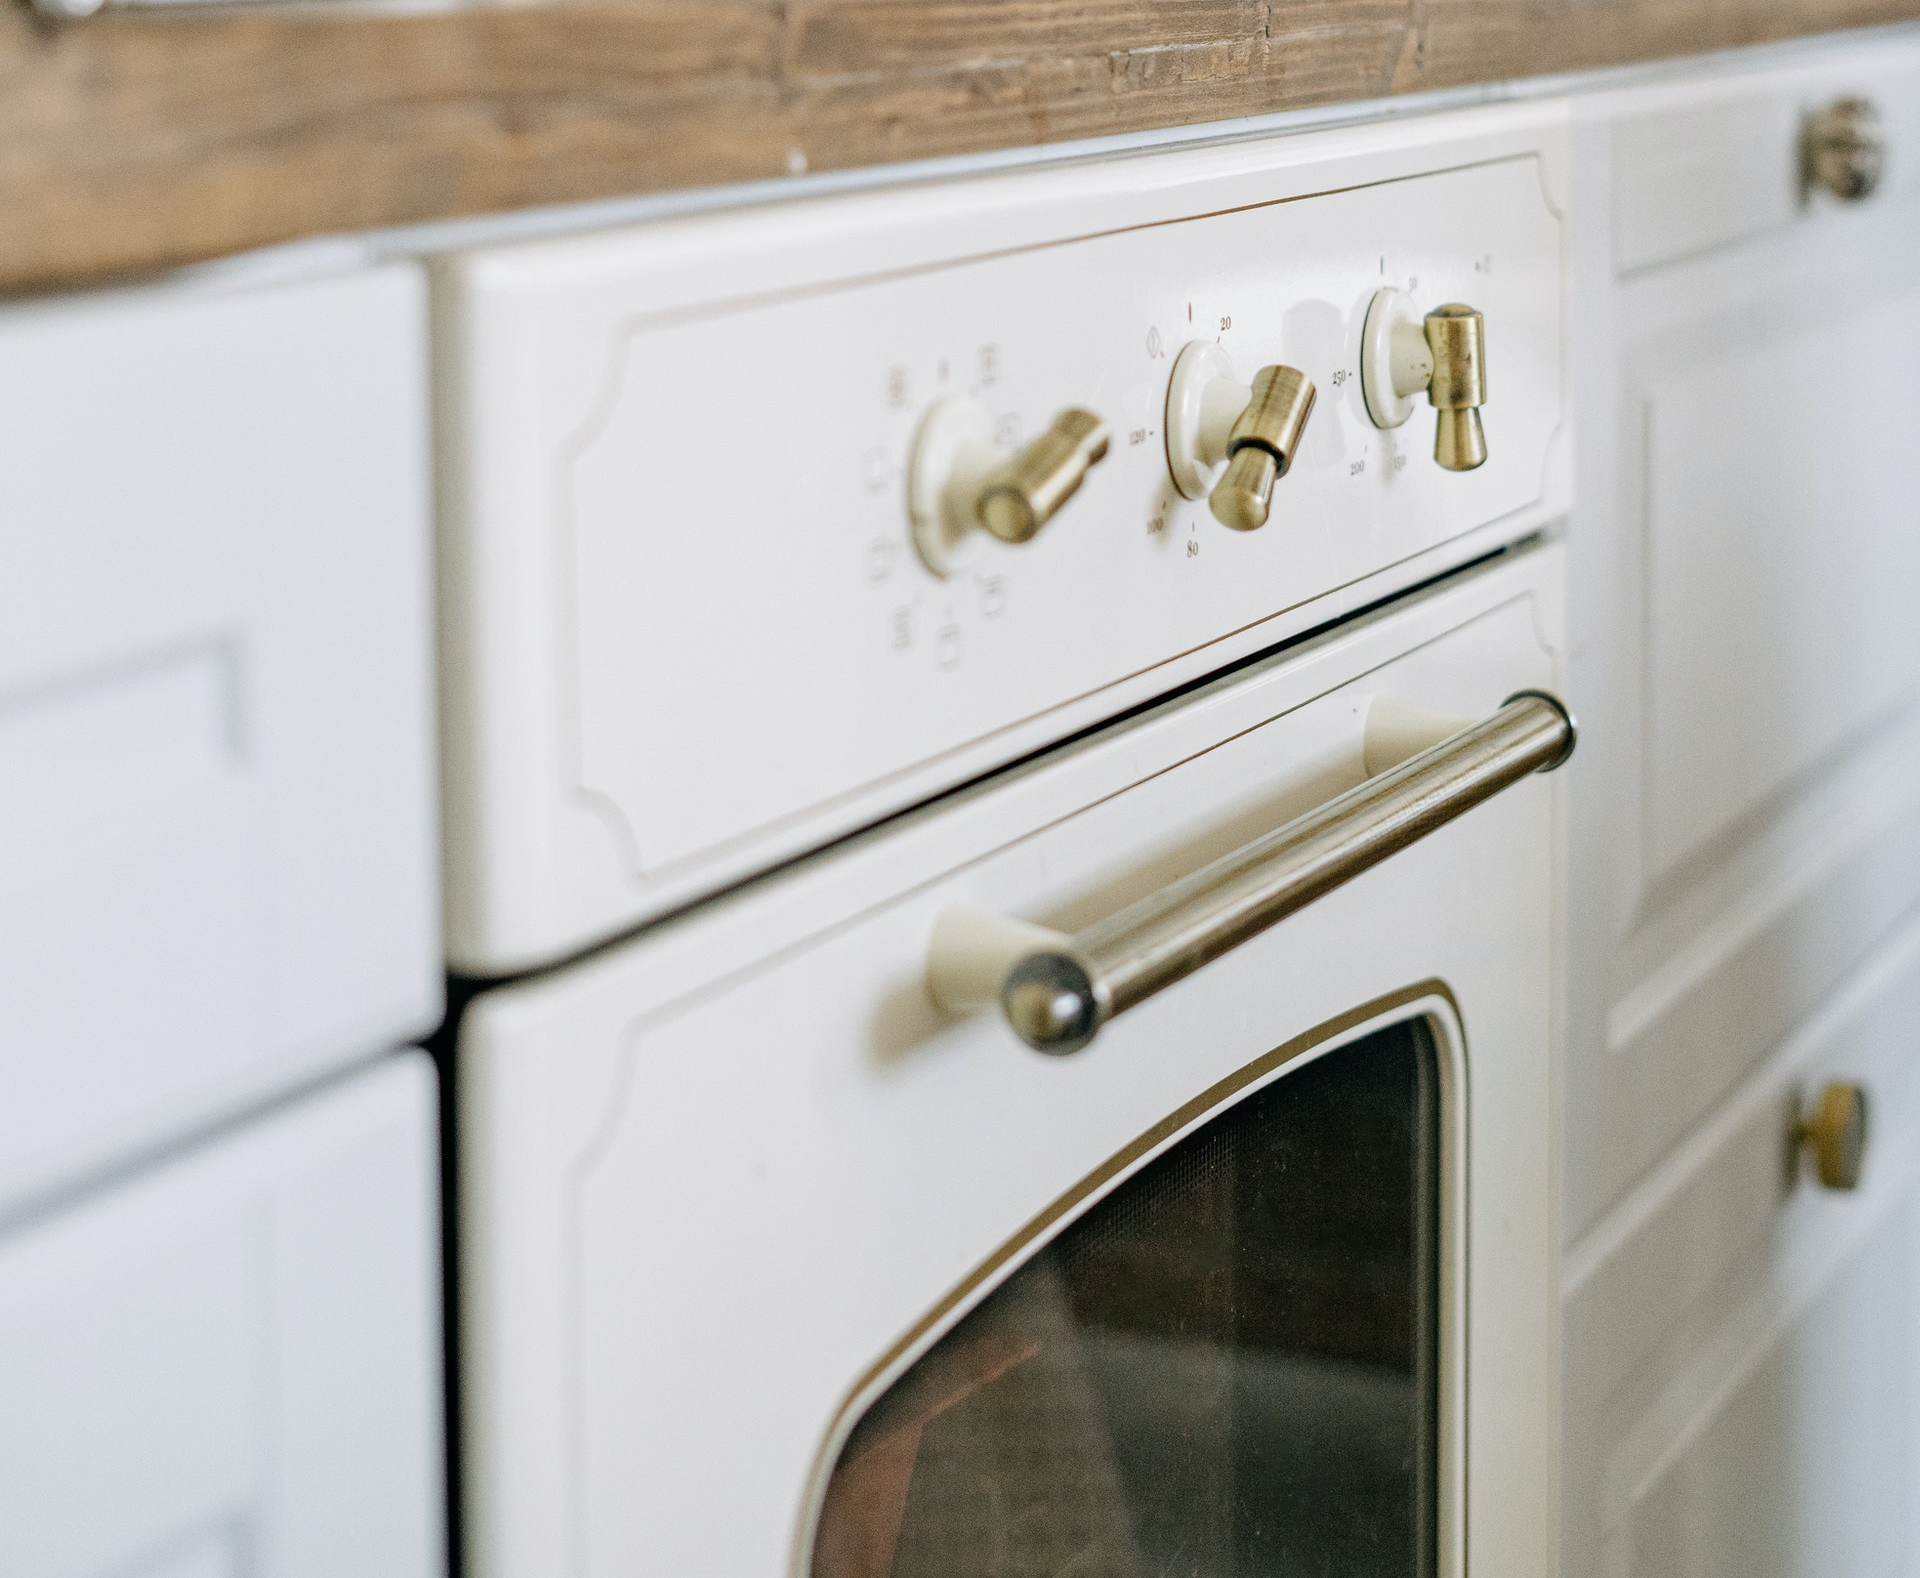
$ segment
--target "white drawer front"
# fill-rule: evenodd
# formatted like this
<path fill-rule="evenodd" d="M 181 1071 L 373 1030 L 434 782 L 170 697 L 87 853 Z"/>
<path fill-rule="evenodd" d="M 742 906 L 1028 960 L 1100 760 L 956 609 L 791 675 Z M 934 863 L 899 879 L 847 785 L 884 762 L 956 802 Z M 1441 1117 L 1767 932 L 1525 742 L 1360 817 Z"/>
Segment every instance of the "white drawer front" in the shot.
<path fill-rule="evenodd" d="M 1614 1569 L 1641 1578 L 1834 1578 L 1910 1572 L 1920 1552 L 1920 1363 L 1920 1211 L 1909 1201 L 1806 1316 L 1737 1378 L 1725 1399 L 1697 1424 L 1695 1433 L 1646 1485 L 1635 1488 L 1623 1534 L 1626 1562 Z"/>
<path fill-rule="evenodd" d="M 1920 1068 L 1912 1030 L 1920 1012 L 1920 915 L 1911 915 L 1709 1120 L 1570 1249 L 1566 1323 L 1568 1572 L 1718 1573 L 1744 1558 L 1758 1571 L 1797 1575 L 1904 1571 L 1920 1532 L 1920 1367 L 1912 1362 L 1920 1319 L 1920 1171 Z M 1820 1190 L 1804 1158 L 1791 1175 L 1785 1166 L 1789 1117 L 1831 1079 L 1862 1083 L 1870 1101 L 1868 1160 L 1857 1192 Z"/>
<path fill-rule="evenodd" d="M 1891 152 L 1880 189 L 1884 195 L 1920 192 L 1920 173 L 1911 154 L 1920 144 L 1920 71 L 1904 51 L 1871 45 L 1835 51 L 1792 69 L 1719 78 L 1697 76 L 1684 85 L 1634 93 L 1610 132 L 1613 179 L 1612 262 L 1619 274 L 1635 273 L 1794 228 L 1830 223 L 1839 204 L 1822 191 L 1803 193 L 1802 138 L 1804 116 L 1840 97 L 1865 97 L 1875 108 Z"/>
<path fill-rule="evenodd" d="M 0 1238 L 0 1568 L 12 1578 L 427 1578 L 442 1570 L 437 1226 L 433 1080 L 425 1058 L 413 1053 L 74 1208 Z"/>

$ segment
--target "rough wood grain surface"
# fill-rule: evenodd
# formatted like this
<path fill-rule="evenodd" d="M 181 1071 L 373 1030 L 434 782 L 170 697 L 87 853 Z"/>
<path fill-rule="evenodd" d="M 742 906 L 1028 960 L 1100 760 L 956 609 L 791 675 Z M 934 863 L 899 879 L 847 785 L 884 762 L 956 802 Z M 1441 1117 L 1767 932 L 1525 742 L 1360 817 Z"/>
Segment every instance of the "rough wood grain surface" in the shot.
<path fill-rule="evenodd" d="M 0 14 L 0 285 L 13 291 L 126 275 L 301 236 L 514 208 L 1070 139 L 1635 61 L 1920 16 L 1920 0 L 675 0 L 567 0 L 422 13 L 384 12 L 313 0 L 273 10 L 118 11 L 55 27 L 12 5 Z"/>

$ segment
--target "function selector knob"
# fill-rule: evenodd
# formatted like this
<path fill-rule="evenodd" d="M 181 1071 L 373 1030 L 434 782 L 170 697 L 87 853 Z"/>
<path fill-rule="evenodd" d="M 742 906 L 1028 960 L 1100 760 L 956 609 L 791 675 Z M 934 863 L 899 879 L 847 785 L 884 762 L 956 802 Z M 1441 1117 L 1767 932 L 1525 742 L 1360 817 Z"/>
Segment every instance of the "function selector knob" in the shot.
<path fill-rule="evenodd" d="M 974 531 L 983 531 L 1003 543 L 1018 544 L 1030 541 L 1078 490 L 1089 471 L 1109 454 L 1110 434 L 1106 422 L 1092 411 L 1070 407 L 1056 415 L 1046 431 L 1014 450 L 994 442 L 986 411 L 972 398 L 958 397 L 940 401 L 928 411 L 916 434 L 908 467 L 908 507 L 914 545 L 926 567 L 943 578 L 951 572 L 957 551 Z"/>
<path fill-rule="evenodd" d="M 1214 517 L 1235 530 L 1256 530 L 1269 520 L 1273 487 L 1290 468 L 1315 403 L 1315 385 L 1298 369 L 1278 364 L 1259 369 L 1249 385 L 1237 381 L 1228 355 L 1216 344 L 1191 341 L 1176 360 L 1169 386 L 1166 425 L 1168 467 L 1176 488 L 1188 499 L 1207 498 Z"/>
<path fill-rule="evenodd" d="M 1404 291 L 1389 287 L 1376 292 L 1368 308 L 1362 337 L 1361 384 L 1369 415 L 1376 426 L 1387 430 L 1404 424 L 1412 414 L 1416 397 L 1423 389 L 1438 412 L 1434 460 L 1446 470 L 1469 471 L 1484 463 L 1488 453 L 1479 409 L 1487 400 L 1483 315 L 1459 302 L 1443 305 L 1421 317 Z"/>

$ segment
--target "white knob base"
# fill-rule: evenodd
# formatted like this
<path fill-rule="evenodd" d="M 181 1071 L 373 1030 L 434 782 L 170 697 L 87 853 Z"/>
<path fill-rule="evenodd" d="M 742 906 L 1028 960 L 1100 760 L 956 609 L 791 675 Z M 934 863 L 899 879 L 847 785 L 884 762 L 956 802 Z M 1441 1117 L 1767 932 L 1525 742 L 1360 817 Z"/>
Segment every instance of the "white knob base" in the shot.
<path fill-rule="evenodd" d="M 990 421 L 982 405 L 968 397 L 942 399 L 929 409 L 916 433 L 908 466 L 907 502 L 912 542 L 925 567 L 943 580 L 951 573 L 963 545 L 979 526 L 975 511 L 983 480 L 1004 456 L 992 442 Z"/>
<path fill-rule="evenodd" d="M 1372 296 L 1362 332 L 1361 387 L 1370 419 L 1377 428 L 1390 429 L 1403 425 L 1413 414 L 1416 396 L 1430 385 L 1433 373 L 1433 357 L 1426 336 L 1422 317 L 1405 291 L 1385 286 Z"/>
<path fill-rule="evenodd" d="M 1208 497 L 1228 457 L 1226 446 L 1233 425 L 1252 397 L 1251 387 L 1236 380 L 1231 359 L 1219 346 L 1210 342 L 1190 341 L 1177 356 L 1170 379 L 1166 412 L 1166 451 L 1170 476 L 1181 495 L 1193 501 Z"/>

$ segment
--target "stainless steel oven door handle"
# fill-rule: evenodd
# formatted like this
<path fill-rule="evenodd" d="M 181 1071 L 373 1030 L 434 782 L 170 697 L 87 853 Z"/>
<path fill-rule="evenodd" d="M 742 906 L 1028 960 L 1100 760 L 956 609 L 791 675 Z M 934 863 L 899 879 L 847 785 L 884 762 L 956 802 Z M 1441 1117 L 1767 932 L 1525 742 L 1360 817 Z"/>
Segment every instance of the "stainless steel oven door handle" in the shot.
<path fill-rule="evenodd" d="M 937 921 L 926 975 L 930 993 L 940 1005 L 958 1011 L 996 997 L 1011 1028 L 1035 1050 L 1060 1055 L 1083 1049 L 1106 1022 L 1180 980 L 1518 781 L 1564 764 L 1575 748 L 1576 723 L 1563 702 L 1544 691 L 1520 691 L 1493 713 L 1249 844 L 1071 936 L 966 909 L 948 908 Z"/>

